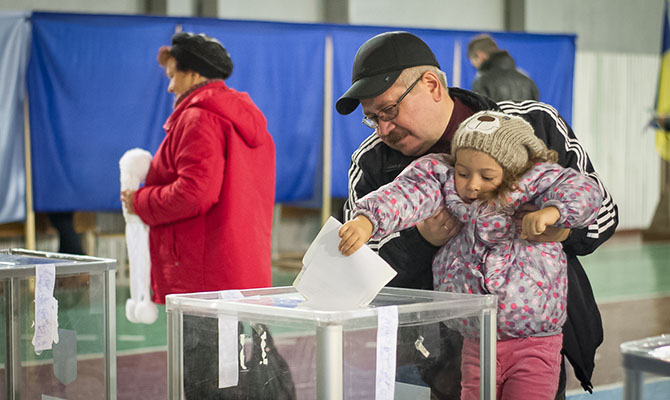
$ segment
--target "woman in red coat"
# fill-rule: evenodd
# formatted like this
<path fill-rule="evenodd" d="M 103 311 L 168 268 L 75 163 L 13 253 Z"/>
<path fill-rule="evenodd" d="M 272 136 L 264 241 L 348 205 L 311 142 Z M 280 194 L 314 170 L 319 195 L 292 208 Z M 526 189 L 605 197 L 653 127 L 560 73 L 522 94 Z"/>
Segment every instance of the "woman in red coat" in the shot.
<path fill-rule="evenodd" d="M 265 118 L 247 94 L 230 89 L 224 81 L 232 73 L 233 63 L 226 50 L 217 40 L 204 35 L 178 33 L 173 36 L 171 47 L 164 46 L 159 50 L 158 59 L 170 81 L 168 91 L 176 95 L 175 109 L 164 125 L 166 135 L 154 157 L 143 187 L 136 191 L 123 191 L 121 198 L 128 210 L 135 212 L 150 228 L 151 282 L 154 302 L 164 304 L 166 294 L 262 287 L 271 286 L 271 236 L 275 183 L 275 149 L 272 137 L 267 131 Z"/>

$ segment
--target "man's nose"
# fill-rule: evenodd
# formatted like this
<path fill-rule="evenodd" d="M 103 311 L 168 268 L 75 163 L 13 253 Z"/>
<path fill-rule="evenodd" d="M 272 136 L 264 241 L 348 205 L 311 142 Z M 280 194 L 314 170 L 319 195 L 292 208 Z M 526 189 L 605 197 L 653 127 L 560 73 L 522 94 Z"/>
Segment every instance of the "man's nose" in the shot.
<path fill-rule="evenodd" d="M 392 121 L 385 121 L 379 120 L 376 132 L 377 130 L 377 135 L 382 138 L 388 135 L 391 131 L 394 126 Z"/>

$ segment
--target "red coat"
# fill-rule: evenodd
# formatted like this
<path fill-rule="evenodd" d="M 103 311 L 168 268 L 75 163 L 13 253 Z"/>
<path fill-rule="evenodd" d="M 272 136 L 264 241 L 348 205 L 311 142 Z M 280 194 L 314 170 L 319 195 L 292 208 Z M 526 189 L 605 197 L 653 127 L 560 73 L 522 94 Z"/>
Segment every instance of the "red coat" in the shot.
<path fill-rule="evenodd" d="M 228 88 L 223 81 L 215 81 L 193 91 L 181 101 L 164 125 L 166 136 L 152 160 L 145 186 L 136 192 L 133 199 L 134 210 L 150 228 L 151 282 L 154 303 L 165 303 L 165 294 L 232 289 L 240 289 L 271 286 L 271 237 L 275 183 L 275 149 L 273 140 L 266 128 L 266 119 L 247 94 Z"/>

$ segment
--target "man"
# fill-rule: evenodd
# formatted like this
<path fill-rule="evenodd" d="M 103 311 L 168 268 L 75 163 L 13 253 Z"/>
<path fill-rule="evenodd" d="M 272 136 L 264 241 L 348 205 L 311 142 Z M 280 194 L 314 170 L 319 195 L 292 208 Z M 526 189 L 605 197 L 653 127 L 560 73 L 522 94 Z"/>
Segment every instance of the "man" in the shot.
<path fill-rule="evenodd" d="M 471 63 L 478 71 L 472 86 L 472 90 L 488 97 L 497 102 L 505 100 L 539 100 L 539 91 L 532 79 L 516 68 L 515 61 L 507 51 L 500 50 L 494 40 L 488 34 L 481 34 L 473 38 L 468 45 L 468 57 Z"/>
<path fill-rule="evenodd" d="M 569 126 L 551 106 L 537 102 L 497 104 L 488 98 L 466 90 L 447 87 L 446 78 L 430 48 L 418 37 L 406 32 L 387 32 L 371 38 L 360 47 L 354 60 L 351 86 L 335 104 L 339 114 L 350 114 L 361 104 L 365 116 L 363 123 L 375 130 L 353 154 L 349 175 L 349 195 L 344 207 L 345 220 L 349 219 L 356 200 L 394 179 L 410 161 L 428 153 L 449 153 L 451 140 L 459 124 L 474 113 L 483 110 L 497 110 L 523 117 L 533 126 L 536 135 L 559 154 L 559 163 L 590 175 L 599 182 L 605 195 L 597 224 L 581 230 L 551 229 L 531 240 L 540 241 L 561 241 L 568 256 L 568 321 L 564 326 L 563 354 L 567 356 L 584 388 L 590 392 L 595 350 L 602 341 L 602 323 L 589 282 L 576 256 L 589 254 L 613 234 L 618 223 L 617 208 L 600 181 L 583 149 Z M 454 217 L 443 210 L 416 226 L 368 244 L 398 272 L 390 286 L 424 289 L 433 289 L 431 266 L 433 254 L 460 230 L 460 225 Z M 432 372 L 427 379 L 433 393 L 444 393 L 440 387 L 446 379 L 436 378 Z M 564 396 L 565 374 L 563 368 L 558 392 Z"/>

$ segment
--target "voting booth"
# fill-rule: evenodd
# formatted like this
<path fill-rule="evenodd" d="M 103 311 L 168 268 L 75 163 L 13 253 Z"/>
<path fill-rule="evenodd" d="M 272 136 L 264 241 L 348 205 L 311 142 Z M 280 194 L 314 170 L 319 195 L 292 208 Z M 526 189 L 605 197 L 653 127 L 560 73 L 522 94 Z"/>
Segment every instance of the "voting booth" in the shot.
<path fill-rule="evenodd" d="M 421 370 L 431 363 L 455 357 L 461 354 L 444 354 L 440 344 L 445 333 L 467 325 L 467 336 L 480 342 L 482 399 L 495 399 L 496 297 L 491 295 L 471 295 L 397 288 L 383 288 L 367 306 L 344 309 L 322 310 L 309 307 L 295 287 L 275 287 L 271 288 L 167 295 L 166 302 L 168 329 L 168 399 L 217 397 L 234 398 L 239 393 L 255 393 L 256 398 L 335 399 L 355 399 L 430 398 L 430 390 L 422 380 Z"/>
<path fill-rule="evenodd" d="M 115 260 L 109 259 L 16 249 L 0 249 L 0 312 L 3 323 L 0 329 L 0 399 L 116 399 Z"/>

